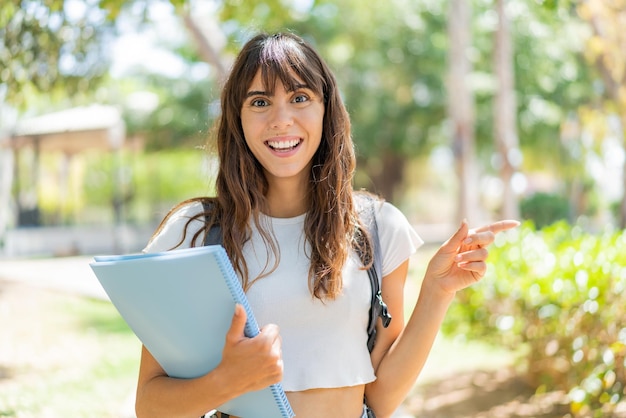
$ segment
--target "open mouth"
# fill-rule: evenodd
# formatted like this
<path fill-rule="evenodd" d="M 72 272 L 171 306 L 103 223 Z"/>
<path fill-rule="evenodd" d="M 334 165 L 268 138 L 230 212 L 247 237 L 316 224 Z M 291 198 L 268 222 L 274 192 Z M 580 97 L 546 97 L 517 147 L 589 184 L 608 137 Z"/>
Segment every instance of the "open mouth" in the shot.
<path fill-rule="evenodd" d="M 289 151 L 294 149 L 303 141 L 300 139 L 291 139 L 293 140 L 281 141 L 273 141 L 271 140 L 265 142 L 272 150 L 282 152 Z"/>

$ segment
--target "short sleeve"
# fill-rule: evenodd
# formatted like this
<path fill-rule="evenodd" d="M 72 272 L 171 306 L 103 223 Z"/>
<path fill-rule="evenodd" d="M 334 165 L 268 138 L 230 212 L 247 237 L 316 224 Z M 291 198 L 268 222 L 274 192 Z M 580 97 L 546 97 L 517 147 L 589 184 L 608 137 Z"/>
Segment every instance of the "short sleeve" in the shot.
<path fill-rule="evenodd" d="M 193 217 L 204 211 L 203 207 L 201 202 L 192 202 L 179 208 L 174 212 L 168 215 L 161 229 L 154 234 L 142 252 L 146 253 L 150 253 L 168 251 L 174 248 L 187 248 L 191 247 L 193 235 L 204 227 L 204 222 L 200 219 L 193 220 L 189 225 L 182 243 L 181 243 L 187 222 Z"/>
<path fill-rule="evenodd" d="M 397 208 L 389 202 L 384 202 L 378 208 L 376 215 L 382 258 L 382 271 L 383 277 L 392 272 L 417 251 L 417 250 L 424 242 L 411 225 L 405 215 Z"/>

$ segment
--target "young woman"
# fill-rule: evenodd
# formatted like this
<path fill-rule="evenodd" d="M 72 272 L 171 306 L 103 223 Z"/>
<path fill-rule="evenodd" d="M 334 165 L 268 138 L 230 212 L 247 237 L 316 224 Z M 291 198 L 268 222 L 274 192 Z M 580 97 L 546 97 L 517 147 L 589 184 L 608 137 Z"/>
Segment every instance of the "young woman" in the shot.
<path fill-rule="evenodd" d="M 409 258 L 422 243 L 402 213 L 389 203 L 380 201 L 375 205 L 382 257 L 382 294 L 393 319 L 386 329 L 379 324 L 376 343 L 371 353 L 367 350 L 367 328 L 371 291 L 366 269 L 372 260 L 370 239 L 358 213 L 356 193 L 352 187 L 355 159 L 349 119 L 332 73 L 312 47 L 291 33 L 258 34 L 243 47 L 224 86 L 216 134 L 219 162 L 216 197 L 193 199 L 180 203 L 167 215 L 144 251 L 150 252 L 203 245 L 205 235 L 215 223 L 220 225 L 223 245 L 233 262 L 259 324 L 266 324 L 256 338 L 244 337 L 245 312 L 238 306 L 226 339 L 221 363 L 206 375 L 193 379 L 170 378 L 146 349 L 142 351 L 136 402 L 137 417 L 199 417 L 236 396 L 281 381 L 297 418 L 356 418 L 364 416 L 389 417 L 404 399 L 422 369 L 446 311 L 456 292 L 481 279 L 486 270 L 487 247 L 497 233 L 518 225 L 517 221 L 502 221 L 471 231 L 465 222 L 431 259 L 412 315 L 405 324 L 403 298 Z M 357 254 L 365 253 L 364 262 Z"/>

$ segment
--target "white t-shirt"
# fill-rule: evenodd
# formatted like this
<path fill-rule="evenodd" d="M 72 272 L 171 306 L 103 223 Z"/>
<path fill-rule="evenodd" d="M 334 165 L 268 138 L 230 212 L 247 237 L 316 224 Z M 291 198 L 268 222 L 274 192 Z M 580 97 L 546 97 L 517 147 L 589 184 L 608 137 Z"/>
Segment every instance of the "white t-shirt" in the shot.
<path fill-rule="evenodd" d="M 280 327 L 284 365 L 283 388 L 287 391 L 298 391 L 316 388 L 328 388 L 359 385 L 376 380 L 367 345 L 367 328 L 371 298 L 371 285 L 366 270 L 361 269 L 361 262 L 356 254 L 352 253 L 343 268 L 343 291 L 336 299 L 322 301 L 312 296 L 308 282 L 310 246 L 305 241 L 303 228 L 306 215 L 289 218 L 273 218 L 261 215 L 261 222 L 272 228 L 280 254 L 280 263 L 272 273 L 253 282 L 246 295 L 260 327 L 270 322 Z M 393 271 L 412 255 L 423 242 L 400 211 L 388 202 L 377 207 L 376 215 L 382 256 L 382 269 L 383 277 Z M 202 203 L 194 202 L 181 208 L 170 216 L 162 229 L 150 242 L 144 252 L 168 251 L 180 241 L 185 223 L 193 216 L 203 211 Z M 258 231 L 253 224 L 251 240 L 244 245 L 243 252 L 252 280 L 274 265 L 273 255 L 268 252 Z M 181 248 L 189 247 L 194 233 L 203 226 L 201 219 L 191 224 Z"/>

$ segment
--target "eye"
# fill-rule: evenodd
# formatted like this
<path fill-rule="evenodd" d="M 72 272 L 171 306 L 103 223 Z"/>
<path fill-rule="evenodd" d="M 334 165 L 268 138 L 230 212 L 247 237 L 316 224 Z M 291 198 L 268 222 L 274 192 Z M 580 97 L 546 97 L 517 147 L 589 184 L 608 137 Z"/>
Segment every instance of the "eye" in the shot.
<path fill-rule="evenodd" d="M 293 102 L 296 103 L 304 103 L 310 100 L 309 96 L 305 94 L 298 94 L 294 97 Z"/>
<path fill-rule="evenodd" d="M 260 98 L 256 98 L 251 101 L 250 104 L 253 107 L 265 107 L 269 105 L 269 102 L 265 99 Z"/>

